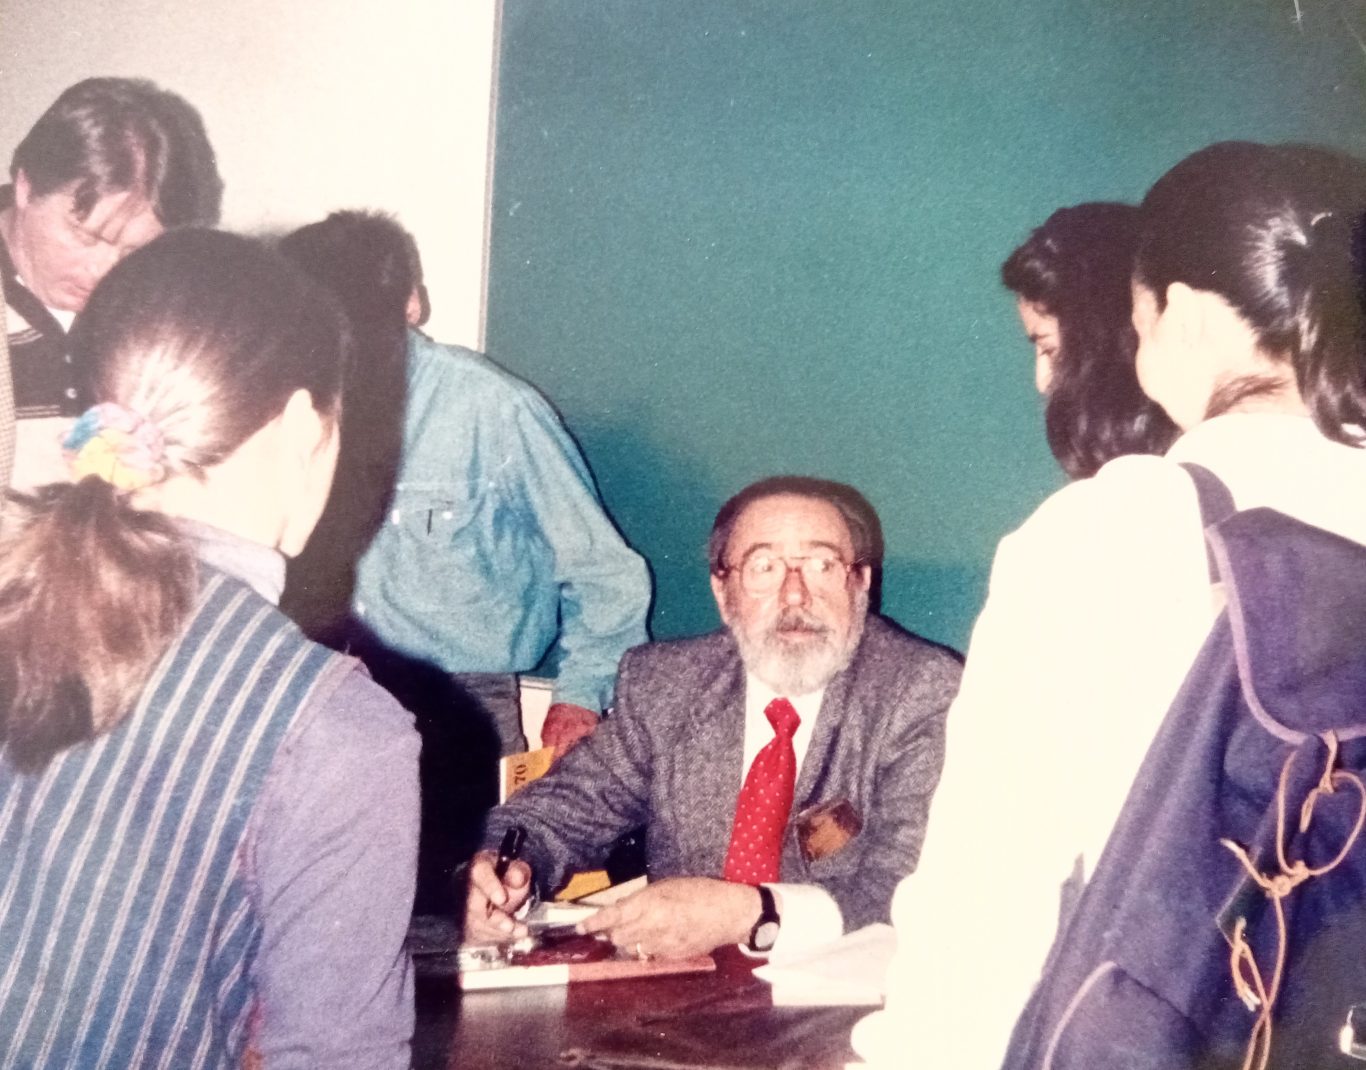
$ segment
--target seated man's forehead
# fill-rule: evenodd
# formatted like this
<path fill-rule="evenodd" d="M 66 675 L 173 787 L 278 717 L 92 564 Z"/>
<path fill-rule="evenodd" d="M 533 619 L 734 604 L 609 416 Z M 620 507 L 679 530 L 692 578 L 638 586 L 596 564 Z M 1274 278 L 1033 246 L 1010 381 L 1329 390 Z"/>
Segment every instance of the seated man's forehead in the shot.
<path fill-rule="evenodd" d="M 850 550 L 847 540 L 836 542 L 821 540 L 800 540 L 796 541 L 761 542 L 754 543 L 740 549 L 736 556 L 741 562 L 771 554 L 776 556 L 825 557 L 848 557 Z"/>
<path fill-rule="evenodd" d="M 825 547 L 845 551 L 851 549 L 852 541 L 847 525 L 840 511 L 831 503 L 821 499 L 792 495 L 778 495 L 757 500 L 746 507 L 738 519 L 730 541 L 731 549 L 738 555 L 744 555 L 765 544 L 783 552 L 797 552 Z"/>

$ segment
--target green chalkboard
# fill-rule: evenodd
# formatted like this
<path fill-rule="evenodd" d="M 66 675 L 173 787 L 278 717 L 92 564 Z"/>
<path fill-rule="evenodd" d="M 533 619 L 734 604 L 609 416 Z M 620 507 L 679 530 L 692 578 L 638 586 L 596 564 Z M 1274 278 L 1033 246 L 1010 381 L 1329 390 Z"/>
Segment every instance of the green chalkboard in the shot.
<path fill-rule="evenodd" d="M 490 356 L 545 390 L 583 446 L 614 519 L 651 564 L 657 588 L 651 627 L 658 638 L 714 627 L 702 545 L 717 505 L 749 480 L 779 471 L 817 474 L 856 483 L 880 510 L 888 540 L 883 609 L 909 628 L 961 648 L 979 609 L 995 543 L 1062 481 L 1043 440 L 1031 358 L 996 276 L 1001 258 L 1056 206 L 1092 199 L 1135 200 L 1168 165 L 1206 142 L 1231 137 L 1321 141 L 1361 152 L 1366 145 L 1366 6 L 1359 0 L 771 0 L 504 0 L 500 52 L 488 324 Z"/>

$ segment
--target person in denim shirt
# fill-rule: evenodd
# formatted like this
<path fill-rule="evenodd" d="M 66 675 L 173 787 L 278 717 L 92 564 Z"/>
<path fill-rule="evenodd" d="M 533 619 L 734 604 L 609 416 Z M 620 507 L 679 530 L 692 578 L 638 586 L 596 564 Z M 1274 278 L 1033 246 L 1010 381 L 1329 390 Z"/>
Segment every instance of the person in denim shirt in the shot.
<path fill-rule="evenodd" d="M 643 559 L 629 549 L 605 513 L 585 462 L 555 411 L 536 390 L 470 350 L 433 341 L 415 329 L 425 310 L 415 244 L 394 220 L 376 213 L 338 212 L 283 239 L 281 250 L 337 293 L 351 318 L 358 342 L 357 394 L 368 399 L 371 425 L 355 429 L 353 459 L 342 463 L 363 484 L 362 467 L 369 470 L 370 491 L 340 489 L 365 533 L 349 601 L 353 618 L 390 653 L 455 676 L 457 684 L 493 717 L 504 754 L 524 749 L 514 674 L 533 669 L 553 646 L 559 668 L 542 742 L 562 751 L 590 732 L 611 701 L 617 664 L 625 649 L 643 642 L 651 585 Z M 387 378 L 403 379 L 402 428 L 383 427 Z M 383 462 L 385 435 L 398 441 L 396 464 Z"/>

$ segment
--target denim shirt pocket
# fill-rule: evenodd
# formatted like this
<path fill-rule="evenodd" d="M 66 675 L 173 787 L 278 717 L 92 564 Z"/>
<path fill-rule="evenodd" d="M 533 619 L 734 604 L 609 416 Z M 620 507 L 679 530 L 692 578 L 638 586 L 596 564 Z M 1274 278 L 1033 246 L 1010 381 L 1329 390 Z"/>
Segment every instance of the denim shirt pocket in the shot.
<path fill-rule="evenodd" d="M 404 481 L 398 484 L 386 523 L 391 551 L 385 555 L 385 567 L 416 610 L 443 611 L 505 601 L 508 592 L 520 589 L 519 574 L 530 565 L 519 559 L 514 540 L 500 536 L 497 492 L 486 485 L 458 485 L 453 483 Z"/>

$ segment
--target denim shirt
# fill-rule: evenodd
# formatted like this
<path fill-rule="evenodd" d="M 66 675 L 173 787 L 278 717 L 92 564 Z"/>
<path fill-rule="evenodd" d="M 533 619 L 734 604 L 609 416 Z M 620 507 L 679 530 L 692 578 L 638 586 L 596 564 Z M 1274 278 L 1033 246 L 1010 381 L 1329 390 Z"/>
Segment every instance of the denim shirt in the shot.
<path fill-rule="evenodd" d="M 401 463 L 391 512 L 358 566 L 354 608 L 366 627 L 390 648 L 453 672 L 521 672 L 533 668 L 556 641 L 559 668 L 553 700 L 601 710 L 610 705 L 617 664 L 625 649 L 644 642 L 650 583 L 644 561 L 627 547 L 604 511 L 579 451 L 550 405 L 532 388 L 470 350 L 436 343 L 416 331 L 408 332 L 408 394 Z"/>

